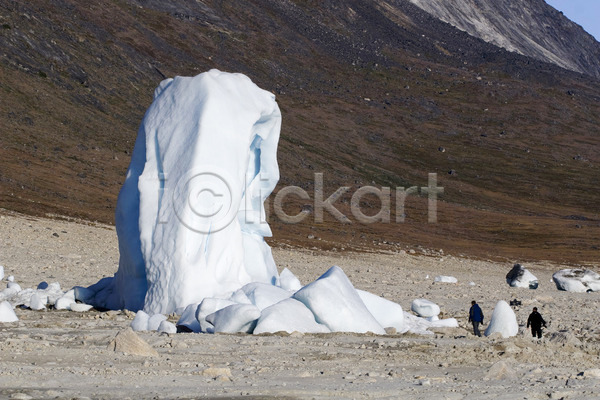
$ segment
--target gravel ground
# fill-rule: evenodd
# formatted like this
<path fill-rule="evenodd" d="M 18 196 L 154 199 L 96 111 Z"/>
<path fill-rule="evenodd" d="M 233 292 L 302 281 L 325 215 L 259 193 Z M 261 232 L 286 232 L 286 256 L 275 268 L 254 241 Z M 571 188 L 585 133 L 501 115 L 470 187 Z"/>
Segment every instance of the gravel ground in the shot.
<path fill-rule="evenodd" d="M 0 324 L 0 398 L 94 398 L 229 398 L 242 396 L 252 398 L 304 398 L 513 399 L 594 399 L 600 397 L 600 335 L 597 293 L 562 293 L 550 282 L 552 273 L 564 267 L 547 262 L 525 265 L 541 281 L 538 290 L 509 288 L 504 279 L 513 262 L 502 263 L 449 256 L 436 249 L 427 255 L 399 252 L 377 253 L 351 253 L 317 252 L 302 249 L 274 248 L 273 253 L 280 270 L 287 267 L 305 284 L 315 280 L 332 265 L 340 265 L 355 286 L 397 302 L 407 311 L 415 298 L 426 298 L 439 304 L 445 317 L 456 317 L 462 327 L 439 329 L 431 335 L 296 334 L 254 335 L 162 334 L 147 331 L 137 334 L 158 352 L 158 357 L 147 357 L 109 350 L 108 343 L 131 322 L 133 314 L 127 311 L 87 312 L 16 310 L 20 322 Z M 118 249 L 114 227 L 73 221 L 33 218 L 0 210 L 0 264 L 23 288 L 36 287 L 40 281 L 59 282 L 64 291 L 77 285 L 87 286 L 117 271 Z M 489 319 L 496 301 L 518 299 L 523 305 L 514 310 L 521 326 L 535 305 L 550 324 L 541 341 L 533 340 L 522 325 L 517 336 L 506 340 L 498 337 L 478 338 L 471 335 L 466 318 L 471 299 L 476 299 Z M 459 280 L 454 284 L 432 282 L 436 275 L 452 275 Z"/>

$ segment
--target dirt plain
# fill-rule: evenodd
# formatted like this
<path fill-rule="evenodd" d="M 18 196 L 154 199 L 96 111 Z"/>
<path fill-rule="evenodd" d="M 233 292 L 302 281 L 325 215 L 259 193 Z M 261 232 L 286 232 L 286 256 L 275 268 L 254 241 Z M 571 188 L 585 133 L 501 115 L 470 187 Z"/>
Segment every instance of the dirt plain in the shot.
<path fill-rule="evenodd" d="M 541 281 L 538 290 L 510 288 L 504 281 L 511 264 L 447 256 L 439 249 L 420 254 L 405 250 L 365 253 L 311 251 L 279 245 L 272 248 L 279 270 L 288 267 L 305 284 L 315 280 L 332 265 L 340 265 L 355 286 L 397 302 L 407 311 L 414 298 L 426 298 L 439 304 L 445 317 L 458 318 L 460 328 L 437 329 L 433 335 L 305 334 L 242 335 L 140 332 L 139 336 L 157 350 L 158 357 L 135 356 L 106 348 L 117 333 L 129 326 L 134 314 L 125 311 L 89 312 L 15 310 L 20 321 L 0 324 L 0 398 L 24 399 L 201 398 L 304 398 L 513 399 L 591 399 L 600 397 L 600 348 L 596 293 L 561 293 L 550 280 L 561 265 L 540 262 L 526 265 Z M 59 282 L 64 291 L 76 285 L 88 285 L 118 270 L 118 250 L 116 234 L 112 226 L 72 221 L 36 218 L 4 211 L 0 212 L 0 262 L 23 288 L 36 287 L 40 281 Z M 537 306 L 549 324 L 541 341 L 534 340 L 522 325 L 516 337 L 505 339 L 496 336 L 477 338 L 470 333 L 466 317 L 471 299 L 477 299 L 488 320 L 497 301 L 519 299 L 523 305 L 514 309 L 520 324 L 524 324 L 532 306 Z M 458 284 L 433 283 L 436 275 L 456 276 Z"/>

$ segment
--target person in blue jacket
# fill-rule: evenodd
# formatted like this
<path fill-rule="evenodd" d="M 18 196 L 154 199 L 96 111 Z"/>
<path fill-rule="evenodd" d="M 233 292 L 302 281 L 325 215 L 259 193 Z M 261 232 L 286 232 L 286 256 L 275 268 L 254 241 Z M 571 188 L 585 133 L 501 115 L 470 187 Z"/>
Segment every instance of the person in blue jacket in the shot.
<path fill-rule="evenodd" d="M 483 323 L 484 317 L 483 313 L 481 309 L 474 299 L 471 304 L 472 305 L 469 311 L 469 322 L 472 322 L 474 335 L 481 337 L 481 334 L 479 330 L 479 325 Z"/>

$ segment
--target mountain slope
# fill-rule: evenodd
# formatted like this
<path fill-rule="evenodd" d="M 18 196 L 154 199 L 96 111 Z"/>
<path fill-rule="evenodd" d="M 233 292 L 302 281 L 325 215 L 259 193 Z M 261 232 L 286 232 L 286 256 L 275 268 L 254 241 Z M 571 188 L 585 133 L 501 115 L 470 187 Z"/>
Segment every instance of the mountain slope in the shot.
<path fill-rule="evenodd" d="M 334 204 L 354 223 L 343 225 L 326 213 L 322 223 L 311 214 L 299 224 L 286 224 L 272 214 L 271 223 L 277 242 L 311 247 L 355 249 L 425 247 L 484 256 L 582 261 L 596 258 L 600 236 L 599 204 L 595 182 L 599 173 L 600 81 L 498 48 L 442 22 L 407 1 L 374 1 L 352 0 L 345 2 L 296 0 L 223 2 L 215 1 L 101 0 L 90 4 L 73 0 L 13 2 L 0 0 L 0 92 L 0 207 L 35 214 L 55 214 L 112 222 L 118 190 L 123 181 L 139 123 L 152 100 L 153 90 L 165 76 L 194 75 L 211 68 L 244 73 L 260 86 L 275 93 L 284 118 L 278 156 L 282 177 L 276 192 L 288 184 L 306 189 L 310 201 L 287 197 L 283 210 L 292 215 L 314 207 L 315 173 L 323 173 L 325 199 L 341 185 L 352 188 Z M 438 224 L 427 223 L 427 196 L 419 190 L 406 198 L 404 223 L 358 224 L 350 209 L 351 195 L 364 185 L 391 187 L 391 221 L 402 213 L 395 187 L 427 187 L 429 173 L 436 173 L 444 192 L 438 204 Z M 373 196 L 366 196 L 360 203 L 363 214 L 376 215 L 381 203 Z"/>
<path fill-rule="evenodd" d="M 409 0 L 414 4 L 433 15 L 472 35 L 509 50 L 558 65 L 564 68 L 583 73 L 600 79 L 600 44 L 579 26 L 542 0 L 518 0 L 508 1 L 486 0 L 462 0 L 448 1 L 426 0 Z"/>

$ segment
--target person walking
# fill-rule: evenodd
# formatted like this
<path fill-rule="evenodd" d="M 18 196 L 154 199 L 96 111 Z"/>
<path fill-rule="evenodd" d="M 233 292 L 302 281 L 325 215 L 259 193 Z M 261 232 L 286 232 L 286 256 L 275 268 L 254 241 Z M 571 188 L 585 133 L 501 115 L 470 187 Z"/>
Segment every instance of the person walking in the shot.
<path fill-rule="evenodd" d="M 534 307 L 532 312 L 529 316 L 527 322 L 527 328 L 531 327 L 532 335 L 535 339 L 536 335 L 539 340 L 542 336 L 542 332 L 541 327 L 546 327 L 546 323 L 539 312 L 537 311 L 537 307 Z"/>
<path fill-rule="evenodd" d="M 469 322 L 471 322 L 473 326 L 473 334 L 481 338 L 481 334 L 479 330 L 479 325 L 483 323 L 484 317 L 483 313 L 479 305 L 473 299 L 471 307 L 469 311 Z"/>

